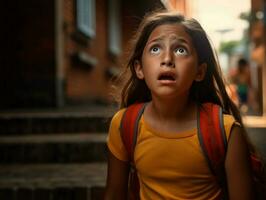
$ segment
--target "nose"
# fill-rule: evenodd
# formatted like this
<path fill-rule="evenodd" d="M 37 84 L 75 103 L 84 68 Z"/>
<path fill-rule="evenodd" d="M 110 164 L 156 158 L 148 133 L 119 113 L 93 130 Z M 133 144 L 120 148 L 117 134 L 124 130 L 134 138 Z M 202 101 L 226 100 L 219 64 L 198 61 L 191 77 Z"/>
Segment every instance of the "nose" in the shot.
<path fill-rule="evenodd" d="M 163 55 L 162 57 L 161 66 L 164 67 L 164 66 L 167 67 L 173 67 L 174 69 L 175 65 L 173 60 L 172 53 L 170 51 L 166 51 Z"/>

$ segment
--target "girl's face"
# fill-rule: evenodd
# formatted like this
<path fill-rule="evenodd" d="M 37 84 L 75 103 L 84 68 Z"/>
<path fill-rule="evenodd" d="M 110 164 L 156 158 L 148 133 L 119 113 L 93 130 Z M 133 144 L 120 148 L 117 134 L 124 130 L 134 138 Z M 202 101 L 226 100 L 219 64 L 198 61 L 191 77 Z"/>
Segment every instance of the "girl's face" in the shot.
<path fill-rule="evenodd" d="M 198 65 L 198 61 L 197 54 L 192 43 L 191 37 L 187 33 L 182 25 L 174 24 L 165 24 L 157 27 L 151 32 L 143 51 L 142 57 L 140 61 L 136 61 L 134 66 L 138 79 L 144 79 L 153 96 L 164 97 L 182 97 L 189 94 L 189 90 L 194 80 L 197 81 L 201 81 L 204 77 L 206 69 L 206 64 Z"/>

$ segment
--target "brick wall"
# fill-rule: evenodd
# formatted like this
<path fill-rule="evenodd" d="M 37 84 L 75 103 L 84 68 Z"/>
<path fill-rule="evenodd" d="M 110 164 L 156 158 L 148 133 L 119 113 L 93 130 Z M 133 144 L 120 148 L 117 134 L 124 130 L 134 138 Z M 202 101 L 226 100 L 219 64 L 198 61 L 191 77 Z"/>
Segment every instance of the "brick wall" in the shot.
<path fill-rule="evenodd" d="M 121 8 L 122 54 L 116 57 L 109 54 L 108 47 L 108 4 L 109 0 L 95 0 L 96 6 L 96 36 L 93 38 L 88 38 L 77 31 L 76 24 L 76 0 L 66 0 L 62 1 L 63 23 L 62 27 L 63 33 L 63 77 L 56 77 L 57 66 L 56 65 L 55 48 L 56 42 L 55 27 L 57 12 L 54 0 L 46 0 L 38 1 L 30 0 L 26 2 L 14 3 L 10 2 L 6 5 L 1 7 L 1 11 L 6 17 L 4 33 L 4 46 L 5 52 L 3 58 L 1 58 L 0 88 L 3 94 L 4 94 L 0 101 L 0 108 L 31 107 L 56 106 L 56 84 L 57 79 L 63 79 L 64 85 L 64 95 L 61 99 L 66 99 L 66 105 L 70 102 L 82 102 L 88 103 L 92 100 L 110 101 L 111 97 L 110 93 L 111 89 L 110 77 L 105 74 L 111 67 L 115 67 L 119 69 L 124 61 L 124 53 L 127 49 L 127 45 L 140 20 L 136 20 L 136 18 L 141 19 L 145 12 L 160 5 L 160 1 L 148 0 L 144 2 L 140 0 L 134 1 L 129 1 L 121 0 Z M 76 58 L 79 52 L 85 53 L 88 56 L 98 61 L 94 66 L 84 64 L 77 62 Z M 9 10 L 13 11 L 11 17 Z"/>
<path fill-rule="evenodd" d="M 116 67 L 120 70 L 125 60 L 125 53 L 128 49 L 128 42 L 134 32 L 135 31 L 140 20 L 136 20 L 136 17 L 141 19 L 145 12 L 153 8 L 161 6 L 160 1 L 156 0 L 157 1 L 152 0 L 144 2 L 142 1 L 127 1 L 121 0 L 121 20 L 122 28 L 121 26 L 122 36 L 122 53 L 117 57 L 110 56 L 108 49 L 108 0 L 96 0 L 96 34 L 95 38 L 87 38 L 77 32 L 76 25 L 76 0 L 64 0 L 64 37 L 65 53 L 64 66 L 66 85 L 66 95 L 67 99 L 76 100 L 100 100 L 107 101 L 111 100 L 111 87 L 110 79 L 106 75 L 106 71 L 111 67 Z M 81 51 L 94 58 L 99 62 L 93 67 L 80 67 L 77 63 L 73 63 L 72 56 Z"/>
<path fill-rule="evenodd" d="M 107 49 L 108 38 L 107 9 L 107 0 L 99 0 L 95 1 L 96 5 L 96 36 L 93 38 L 88 38 L 77 31 L 76 24 L 76 0 L 64 0 L 64 43 L 65 47 L 64 58 L 64 66 L 66 86 L 66 98 L 74 101 L 91 100 L 101 100 L 106 101 L 109 97 L 110 89 L 109 79 L 106 75 L 106 71 L 112 64 L 116 64 L 115 61 L 112 61 Z M 84 66 L 74 61 L 73 57 L 80 51 L 97 60 L 97 64 L 94 66 Z"/>

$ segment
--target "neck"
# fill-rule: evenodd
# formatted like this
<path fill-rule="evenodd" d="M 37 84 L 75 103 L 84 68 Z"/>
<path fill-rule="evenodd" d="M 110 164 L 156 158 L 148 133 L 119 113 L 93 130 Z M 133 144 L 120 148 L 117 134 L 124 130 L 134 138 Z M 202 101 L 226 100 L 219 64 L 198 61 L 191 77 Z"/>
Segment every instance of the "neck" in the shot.
<path fill-rule="evenodd" d="M 191 116 L 191 113 L 194 113 L 195 109 L 195 103 L 189 100 L 188 96 L 184 95 L 182 98 L 166 99 L 162 99 L 154 97 L 153 98 L 150 107 L 151 112 L 160 119 L 171 120 L 184 119 Z"/>

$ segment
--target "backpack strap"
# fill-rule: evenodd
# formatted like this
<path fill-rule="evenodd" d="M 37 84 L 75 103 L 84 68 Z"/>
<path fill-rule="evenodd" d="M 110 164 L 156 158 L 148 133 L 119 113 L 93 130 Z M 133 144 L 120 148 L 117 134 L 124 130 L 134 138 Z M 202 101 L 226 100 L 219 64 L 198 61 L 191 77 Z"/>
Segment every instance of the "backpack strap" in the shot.
<path fill-rule="evenodd" d="M 211 103 L 205 103 L 199 108 L 198 115 L 198 135 L 200 144 L 203 151 L 207 160 L 209 167 L 212 172 L 217 178 L 220 183 L 224 186 L 225 177 L 224 166 L 225 158 L 226 154 L 227 144 L 226 134 L 224 129 L 223 116 L 222 108 L 218 105 Z"/>
<path fill-rule="evenodd" d="M 128 192 L 128 198 L 126 199 L 133 200 L 138 200 L 140 199 L 139 194 L 140 187 L 137 173 L 134 162 L 134 150 L 136 145 L 138 133 L 138 129 L 139 121 L 144 111 L 146 104 L 147 103 L 138 103 L 132 105 L 127 108 L 123 115 L 120 125 L 120 132 L 123 143 L 129 156 L 130 164 L 130 169 L 128 187 L 129 185 Z"/>
<path fill-rule="evenodd" d="M 139 121 L 144 111 L 145 105 L 147 104 L 143 103 L 138 103 L 129 106 L 124 113 L 120 124 L 120 131 L 122 140 L 125 147 L 129 156 L 131 162 L 135 161 L 134 160 L 134 149 L 136 144 L 138 132 L 138 129 Z"/>

